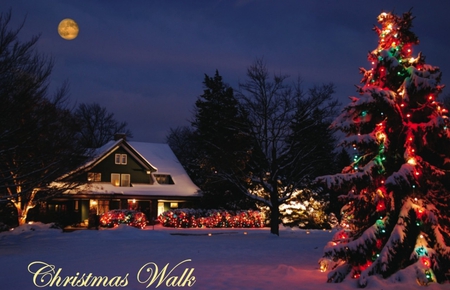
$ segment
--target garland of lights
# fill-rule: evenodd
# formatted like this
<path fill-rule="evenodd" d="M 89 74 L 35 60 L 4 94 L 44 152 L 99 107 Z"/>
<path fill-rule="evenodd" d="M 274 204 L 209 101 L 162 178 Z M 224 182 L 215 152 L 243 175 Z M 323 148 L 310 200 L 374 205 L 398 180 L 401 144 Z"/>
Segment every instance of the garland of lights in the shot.
<path fill-rule="evenodd" d="M 415 265 L 418 284 L 423 285 L 438 281 L 434 271 L 440 271 L 441 282 L 444 278 L 439 266 L 439 255 L 448 256 L 448 246 L 439 231 L 437 203 L 430 186 L 432 177 L 445 176 L 447 166 L 429 163 L 427 157 L 433 145 L 428 143 L 427 134 L 446 140 L 450 139 L 448 112 L 436 98 L 443 88 L 439 83 L 441 75 L 439 68 L 425 64 L 425 59 L 420 52 L 417 57 L 412 57 L 412 46 L 420 42 L 410 30 L 412 18 L 410 11 L 401 17 L 383 11 L 377 19 L 382 26 L 373 28 L 379 36 L 378 48 L 369 53 L 370 70 L 361 69 L 363 86 L 358 86 L 359 97 L 351 97 L 352 101 L 333 124 L 348 134 L 342 144 L 352 147 L 355 153 L 352 164 L 335 176 L 323 177 L 322 180 L 338 188 L 343 184 L 352 184 L 349 193 L 342 197 L 346 203 L 342 209 L 341 229 L 325 247 L 325 255 L 319 262 L 321 271 L 332 270 L 328 277 L 328 282 L 340 282 L 348 275 L 358 280 L 358 286 L 366 287 L 368 276 L 375 274 L 391 275 L 390 265 L 397 247 L 408 236 L 413 244 L 413 251 L 406 261 Z M 438 196 L 448 193 L 435 188 Z M 439 158 L 449 158 L 439 150 Z M 446 219 L 444 198 L 442 214 Z"/>
<path fill-rule="evenodd" d="M 259 228 L 264 226 L 264 219 L 260 212 L 251 210 L 239 211 L 217 210 L 191 209 L 177 209 L 166 211 L 157 218 L 164 227 L 185 228 Z"/>
<path fill-rule="evenodd" d="M 136 211 L 130 210 L 112 210 L 108 212 L 101 215 L 100 220 L 100 226 L 105 227 L 110 227 L 108 228 L 116 227 L 120 224 L 126 224 L 134 227 L 144 229 L 147 224 L 147 219 L 144 213 Z"/>

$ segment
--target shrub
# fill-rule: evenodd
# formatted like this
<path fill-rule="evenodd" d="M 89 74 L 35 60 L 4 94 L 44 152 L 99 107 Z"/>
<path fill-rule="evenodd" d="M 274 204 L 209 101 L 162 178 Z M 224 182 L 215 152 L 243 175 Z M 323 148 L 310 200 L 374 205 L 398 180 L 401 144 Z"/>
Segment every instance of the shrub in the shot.
<path fill-rule="evenodd" d="M 210 210 L 200 209 L 177 209 L 166 211 L 157 218 L 164 227 L 191 228 L 258 228 L 264 226 L 263 220 L 264 220 L 260 212 L 251 210 L 240 210 L 236 211 L 211 209 Z"/>
<path fill-rule="evenodd" d="M 147 219 L 144 213 L 138 211 L 130 210 L 123 210 L 115 209 L 117 210 L 112 210 L 105 213 L 101 215 L 100 220 L 100 225 L 103 227 L 115 227 L 121 224 L 127 224 L 127 225 L 139 228 L 144 228 L 147 224 Z"/>

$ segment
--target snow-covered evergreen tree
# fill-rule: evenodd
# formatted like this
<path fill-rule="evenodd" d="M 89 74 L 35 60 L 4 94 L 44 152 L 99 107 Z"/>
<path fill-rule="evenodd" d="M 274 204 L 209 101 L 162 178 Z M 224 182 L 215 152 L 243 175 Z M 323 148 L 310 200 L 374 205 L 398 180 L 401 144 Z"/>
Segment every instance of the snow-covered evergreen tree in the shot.
<path fill-rule="evenodd" d="M 284 225 L 293 227 L 296 226 L 307 229 L 317 229 L 330 228 L 328 217 L 325 211 L 328 202 L 315 191 L 308 188 L 301 190 L 296 190 L 286 202 L 280 206 L 280 211 L 281 221 Z"/>
<path fill-rule="evenodd" d="M 332 270 L 328 275 L 328 282 L 341 282 L 347 275 L 358 280 L 358 286 L 366 286 L 370 275 L 378 275 L 385 278 L 407 267 L 414 267 L 418 284 L 426 285 L 432 282 L 444 283 L 450 279 L 450 136 L 448 112 L 436 98 L 444 86 L 440 84 L 441 74 L 439 67 L 426 64 L 424 56 L 420 53 L 413 57 L 412 48 L 420 41 L 411 30 L 413 17 L 410 11 L 400 16 L 390 13 L 381 13 L 378 17 L 379 26 L 374 28 L 379 37 L 378 47 L 367 55 L 372 67 L 362 70 L 362 85 L 358 87 L 359 97 L 353 97 L 340 116 L 334 121 L 333 126 L 346 134 L 342 144 L 355 150 L 354 162 L 339 174 L 319 177 L 317 181 L 329 188 L 344 193 L 341 197 L 345 205 L 341 211 L 344 226 L 325 247 L 323 259 L 319 260 L 321 271 Z"/>

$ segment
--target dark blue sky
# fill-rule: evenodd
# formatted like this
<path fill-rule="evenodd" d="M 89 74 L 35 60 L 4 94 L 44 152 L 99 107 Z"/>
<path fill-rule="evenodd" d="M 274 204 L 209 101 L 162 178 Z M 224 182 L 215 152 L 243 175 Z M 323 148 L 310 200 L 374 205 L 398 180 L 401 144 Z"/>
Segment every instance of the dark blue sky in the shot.
<path fill-rule="evenodd" d="M 195 100 L 203 93 L 202 83 L 205 73 L 212 76 L 217 68 L 227 83 L 234 86 L 245 79 L 246 68 L 257 58 L 264 57 L 270 72 L 288 74 L 294 81 L 300 74 L 306 88 L 318 84 L 333 82 L 337 87 L 336 96 L 346 105 L 349 96 L 356 94 L 354 85 L 360 82 L 359 67 L 369 67 L 366 54 L 377 47 L 377 35 L 372 30 L 381 11 L 394 11 L 399 14 L 413 8 L 414 30 L 422 43 L 414 49 L 414 56 L 421 50 L 426 57 L 426 62 L 440 67 L 443 72 L 442 83 L 450 85 L 450 22 L 448 14 L 450 2 L 434 0 L 387 1 L 327 0 L 298 0 L 284 1 L 244 0 L 161 1 L 135 0 L 131 1 L 107 0 L 50 1 L 2 0 L 1 13 L 12 9 L 12 27 L 17 27 L 26 16 L 25 24 L 20 34 L 21 40 L 27 40 L 33 35 L 41 35 L 37 48 L 40 52 L 53 57 L 55 64 L 52 76 L 52 87 L 56 88 L 65 81 L 70 82 L 70 98 L 74 104 L 82 102 L 97 102 L 104 106 L 121 121 L 126 121 L 133 132 L 135 141 L 164 142 L 170 128 L 189 124 Z M 81 31 L 76 39 L 69 41 L 61 39 L 57 32 L 58 23 L 65 18 L 71 18 L 78 22 Z"/>

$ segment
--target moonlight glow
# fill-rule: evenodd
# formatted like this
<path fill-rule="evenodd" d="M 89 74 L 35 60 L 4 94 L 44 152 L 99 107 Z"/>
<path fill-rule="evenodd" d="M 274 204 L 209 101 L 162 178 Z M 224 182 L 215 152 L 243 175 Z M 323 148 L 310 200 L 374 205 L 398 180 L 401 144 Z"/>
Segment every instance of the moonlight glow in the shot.
<path fill-rule="evenodd" d="M 60 36 L 64 39 L 68 40 L 72 40 L 76 38 L 79 32 L 79 28 L 77 23 L 73 20 L 68 18 L 66 18 L 59 23 L 58 28 L 58 32 Z"/>

